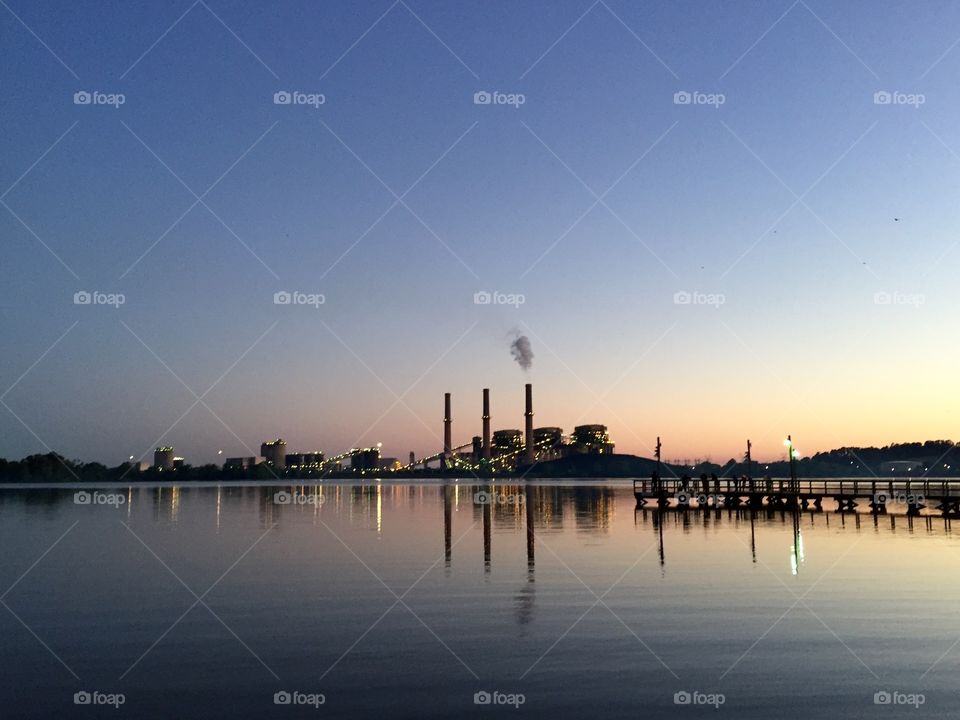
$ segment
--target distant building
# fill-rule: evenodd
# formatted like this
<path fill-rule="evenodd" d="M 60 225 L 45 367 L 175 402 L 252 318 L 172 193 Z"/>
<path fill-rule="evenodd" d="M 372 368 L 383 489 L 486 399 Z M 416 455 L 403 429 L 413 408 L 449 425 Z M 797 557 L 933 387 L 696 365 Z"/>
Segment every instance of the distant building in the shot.
<path fill-rule="evenodd" d="M 921 473 L 925 471 L 925 466 L 923 461 L 919 460 L 899 460 L 895 461 L 886 461 L 879 464 L 880 475 L 902 474 Z"/>
<path fill-rule="evenodd" d="M 245 470 L 254 467 L 259 464 L 263 463 L 265 459 L 261 456 L 254 457 L 250 456 L 248 457 L 231 457 L 226 459 L 224 463 L 224 469 L 234 469 Z"/>
<path fill-rule="evenodd" d="M 174 466 L 174 449 L 171 447 L 156 447 L 154 455 L 154 467 L 159 470 L 173 470 Z"/>
<path fill-rule="evenodd" d="M 534 429 L 533 434 L 534 445 L 537 456 L 541 461 L 553 459 L 563 456 L 563 435 L 562 428 L 558 427 L 543 427 Z"/>
<path fill-rule="evenodd" d="M 395 471 L 401 469 L 401 464 L 398 458 L 392 457 L 380 457 L 379 464 L 380 469 L 391 471 Z"/>
<path fill-rule="evenodd" d="M 182 468 L 185 464 L 185 459 L 182 457 L 173 457 L 173 469 L 178 469 Z"/>
<path fill-rule="evenodd" d="M 285 468 L 286 444 L 283 439 L 279 438 L 275 440 L 261 443 L 261 454 L 265 459 L 265 461 L 270 463 L 277 468 Z"/>
<path fill-rule="evenodd" d="M 285 463 L 287 468 L 299 469 L 304 470 L 321 469 L 325 456 L 323 452 L 318 451 L 309 453 L 294 453 L 285 455 Z"/>
<path fill-rule="evenodd" d="M 523 433 L 518 429 L 504 429 L 494 431 L 492 437 L 492 451 L 494 455 L 504 455 L 522 451 L 523 447 Z"/>
<path fill-rule="evenodd" d="M 151 464 L 146 461 L 129 462 L 129 464 L 131 467 L 130 471 L 135 473 L 144 472 L 151 468 Z"/>
<path fill-rule="evenodd" d="M 353 449 L 350 454 L 351 469 L 355 471 L 361 471 L 374 470 L 380 467 L 380 447 Z"/>
<path fill-rule="evenodd" d="M 610 440 L 606 426 L 598 424 L 576 426 L 571 437 L 570 451 L 577 454 L 612 454 L 615 446 Z"/>

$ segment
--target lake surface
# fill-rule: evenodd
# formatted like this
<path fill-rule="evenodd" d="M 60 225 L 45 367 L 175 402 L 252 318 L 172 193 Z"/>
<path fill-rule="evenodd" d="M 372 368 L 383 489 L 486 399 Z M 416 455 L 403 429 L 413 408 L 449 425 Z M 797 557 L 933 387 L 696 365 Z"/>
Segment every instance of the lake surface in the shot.
<path fill-rule="evenodd" d="M 960 533 L 939 517 L 857 514 L 637 509 L 629 482 L 481 486 L 472 481 L 411 484 L 246 485 L 85 489 L 0 489 L 0 635 L 0 717 L 263 718 L 267 717 L 420 718 L 511 716 L 613 718 L 724 716 L 743 718 L 957 717 L 960 667 Z"/>

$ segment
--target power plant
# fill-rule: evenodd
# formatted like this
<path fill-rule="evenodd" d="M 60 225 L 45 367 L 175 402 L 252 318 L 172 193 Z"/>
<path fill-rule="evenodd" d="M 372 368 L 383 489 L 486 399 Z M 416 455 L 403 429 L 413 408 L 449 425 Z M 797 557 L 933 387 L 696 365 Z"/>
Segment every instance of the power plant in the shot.
<path fill-rule="evenodd" d="M 489 388 L 482 388 L 481 434 L 470 436 L 468 442 L 455 445 L 453 433 L 452 393 L 445 392 L 443 398 L 443 445 L 437 453 L 418 459 L 413 451 L 409 453 L 409 463 L 403 464 L 395 458 L 381 458 L 381 444 L 366 448 L 354 448 L 328 457 L 321 451 L 287 453 L 287 444 L 281 437 L 261 443 L 259 456 L 226 457 L 223 467 L 260 476 L 324 477 L 331 473 L 346 473 L 377 476 L 383 473 L 423 471 L 493 475 L 498 474 L 524 473 L 536 464 L 575 455 L 612 455 L 615 445 L 610 439 L 605 424 L 577 425 L 568 438 L 558 426 L 534 427 L 533 388 L 531 382 L 524 385 L 523 430 L 511 427 L 492 430 L 491 393 Z M 177 469 L 185 464 L 182 458 L 175 457 L 171 447 L 157 447 L 154 457 L 154 468 L 161 471 Z"/>
<path fill-rule="evenodd" d="M 507 428 L 491 431 L 490 388 L 482 389 L 481 435 L 471 437 L 469 442 L 455 446 L 453 439 L 452 396 L 450 392 L 444 393 L 443 430 L 443 449 L 436 454 L 418 459 L 410 452 L 410 462 L 399 469 L 408 471 L 427 470 L 433 462 L 442 470 L 476 473 L 509 473 L 523 470 L 537 463 L 573 455 L 600 454 L 613 454 L 615 445 L 609 438 L 606 426 L 597 424 L 577 426 L 568 438 L 564 436 L 562 428 L 555 426 L 534 428 L 533 388 L 531 382 L 524 385 L 523 429 Z"/>

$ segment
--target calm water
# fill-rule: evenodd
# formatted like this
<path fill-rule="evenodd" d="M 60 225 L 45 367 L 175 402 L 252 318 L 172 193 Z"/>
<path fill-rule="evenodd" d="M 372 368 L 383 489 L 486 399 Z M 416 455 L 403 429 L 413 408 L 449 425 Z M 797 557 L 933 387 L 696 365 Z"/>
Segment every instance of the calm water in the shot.
<path fill-rule="evenodd" d="M 75 502 L 74 489 L 0 490 L 0 543 L 2 717 L 90 716 L 155 718 L 370 717 L 683 717 L 707 714 L 737 718 L 936 717 L 956 717 L 960 666 L 960 538 L 943 519 L 931 517 L 769 513 L 636 510 L 631 486 L 622 483 L 497 485 L 490 505 L 472 482 L 301 487 L 293 501 L 277 486 L 101 488 L 88 505 Z M 120 707 L 75 705 L 74 695 L 85 691 L 97 702 L 124 702 Z M 475 693 L 495 693 L 497 704 L 475 705 Z M 275 704 L 275 693 L 291 692 L 292 704 Z"/>

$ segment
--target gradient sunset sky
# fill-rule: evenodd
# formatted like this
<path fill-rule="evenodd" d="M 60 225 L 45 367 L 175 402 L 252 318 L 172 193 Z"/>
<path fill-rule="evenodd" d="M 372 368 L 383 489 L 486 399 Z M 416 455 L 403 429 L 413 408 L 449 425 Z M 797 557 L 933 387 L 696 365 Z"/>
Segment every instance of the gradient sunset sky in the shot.
<path fill-rule="evenodd" d="M 443 391 L 453 392 L 455 443 L 480 433 L 480 388 L 491 387 L 494 428 L 522 428 L 523 382 L 534 382 L 536 425 L 607 424 L 619 451 L 647 455 L 660 434 L 666 458 L 738 456 L 749 436 L 757 458 L 779 458 L 788 432 L 801 452 L 957 436 L 956 378 L 960 189 L 960 4 L 945 2 L 592 2 L 279 2 L 58 3 L 5 0 L 0 15 L 3 132 L 0 136 L 0 232 L 3 262 L 0 455 L 11 458 L 54 449 L 70 457 L 115 464 L 168 443 L 194 464 L 258 452 L 260 441 L 282 435 L 291 450 L 337 451 L 382 442 L 389 457 L 440 450 Z M 528 374 L 511 359 L 508 346 L 517 332 L 529 336 L 535 357 Z M 78 291 L 124 294 L 123 306 L 76 305 Z M 321 306 L 274 304 L 280 290 L 324 295 Z M 324 94 L 321 105 L 274 104 L 279 91 Z M 523 295 L 523 305 L 474 303 L 480 290 Z M 74 104 L 81 91 L 124 95 L 123 105 Z M 524 104 L 475 104 L 475 92 L 523 94 Z"/>

